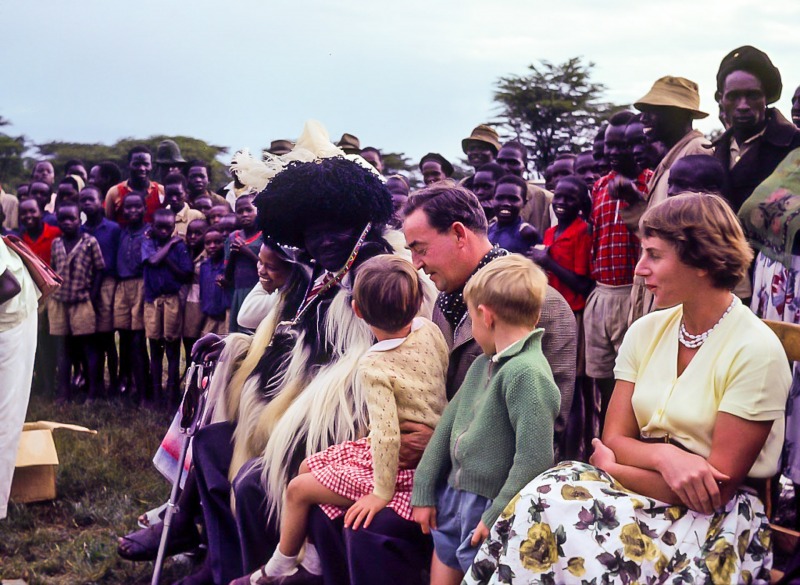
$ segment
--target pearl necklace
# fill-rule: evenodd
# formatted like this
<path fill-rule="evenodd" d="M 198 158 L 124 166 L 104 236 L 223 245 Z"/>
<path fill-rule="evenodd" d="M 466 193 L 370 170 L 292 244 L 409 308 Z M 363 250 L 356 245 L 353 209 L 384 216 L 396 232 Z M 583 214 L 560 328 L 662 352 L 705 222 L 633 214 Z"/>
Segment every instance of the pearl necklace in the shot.
<path fill-rule="evenodd" d="M 733 309 L 736 298 L 734 295 L 730 304 L 716 324 L 706 331 L 697 335 L 689 334 L 682 319 L 679 330 L 679 342 L 686 347 L 690 349 L 698 348 L 703 345 L 707 338 L 713 331 Z"/>

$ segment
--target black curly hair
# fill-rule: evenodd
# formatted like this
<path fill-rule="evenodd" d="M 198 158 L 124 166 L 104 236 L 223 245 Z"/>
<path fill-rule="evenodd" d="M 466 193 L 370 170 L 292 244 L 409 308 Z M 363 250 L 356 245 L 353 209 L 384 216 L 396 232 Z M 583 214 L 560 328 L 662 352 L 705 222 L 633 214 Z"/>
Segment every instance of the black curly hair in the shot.
<path fill-rule="evenodd" d="M 345 227 L 363 227 L 370 221 L 374 227 L 384 224 L 391 218 L 393 209 L 391 196 L 377 175 L 355 163 L 342 157 L 332 157 L 313 162 L 293 162 L 273 178 L 264 190 L 256 196 L 254 203 L 258 210 L 257 222 L 264 235 L 284 245 L 300 248 L 304 245 L 303 230 L 313 222 L 330 221 Z"/>

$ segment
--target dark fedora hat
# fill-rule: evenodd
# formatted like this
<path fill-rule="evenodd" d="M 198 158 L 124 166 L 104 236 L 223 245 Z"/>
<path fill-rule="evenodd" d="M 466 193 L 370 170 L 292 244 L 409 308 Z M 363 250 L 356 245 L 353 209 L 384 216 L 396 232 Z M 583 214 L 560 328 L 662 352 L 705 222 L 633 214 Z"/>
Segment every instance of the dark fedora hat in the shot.
<path fill-rule="evenodd" d="M 716 77 L 718 97 L 722 95 L 724 88 L 725 81 L 729 74 L 735 71 L 745 71 L 755 76 L 761 81 L 767 104 L 773 103 L 779 100 L 782 90 L 782 83 L 781 76 L 779 71 L 764 52 L 754 47 L 747 45 L 733 50 L 723 58 Z"/>
<path fill-rule="evenodd" d="M 451 177 L 454 172 L 454 168 L 451 163 L 440 154 L 431 152 L 423 156 L 420 161 L 419 166 L 420 172 L 424 163 L 428 161 L 433 161 L 439 163 L 446 177 Z"/>

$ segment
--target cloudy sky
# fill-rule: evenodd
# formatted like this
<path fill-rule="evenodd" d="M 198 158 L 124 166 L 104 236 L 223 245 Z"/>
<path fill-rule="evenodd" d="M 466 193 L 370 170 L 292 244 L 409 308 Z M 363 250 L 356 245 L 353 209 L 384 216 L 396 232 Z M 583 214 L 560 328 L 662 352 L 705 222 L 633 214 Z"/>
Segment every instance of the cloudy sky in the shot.
<path fill-rule="evenodd" d="M 717 127 L 714 79 L 721 58 L 733 48 L 750 43 L 767 52 L 782 72 L 785 92 L 778 106 L 788 116 L 791 94 L 800 81 L 800 3 L 795 0 L 671 0 L 667 2 L 572 0 L 459 0 L 345 1 L 323 0 L 138 0 L 131 2 L 100 0 L 0 0 L 2 30 L 0 115 L 13 121 L 6 133 L 25 134 L 38 143 L 53 140 L 112 143 L 123 136 L 190 135 L 224 147 L 260 149 L 276 138 L 296 138 L 307 118 L 322 120 L 335 140 L 345 131 L 358 135 L 362 144 L 404 153 L 416 160 L 428 151 L 437 151 L 454 160 L 461 156 L 460 141 L 477 124 L 492 118 L 496 111 L 492 98 L 498 76 L 525 73 L 527 65 L 542 58 L 559 63 L 577 55 L 595 63 L 594 80 L 607 85 L 607 100 L 627 104 L 642 96 L 659 76 L 681 75 L 699 82 L 703 108 L 713 115 L 698 126 L 705 132 Z"/>

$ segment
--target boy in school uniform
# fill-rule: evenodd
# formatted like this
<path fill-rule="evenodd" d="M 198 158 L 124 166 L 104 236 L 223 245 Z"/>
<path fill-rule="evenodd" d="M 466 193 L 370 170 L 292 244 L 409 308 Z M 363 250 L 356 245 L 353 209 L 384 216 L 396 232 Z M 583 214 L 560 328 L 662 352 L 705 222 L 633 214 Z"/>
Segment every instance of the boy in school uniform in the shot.
<path fill-rule="evenodd" d="M 164 178 L 165 201 L 165 206 L 170 208 L 173 212 L 175 216 L 175 226 L 173 235 L 177 235 L 185 240 L 186 234 L 190 223 L 195 220 L 202 220 L 206 218 L 202 212 L 190 207 L 186 200 L 187 181 L 183 174 L 179 173 L 171 173 Z"/>
<path fill-rule="evenodd" d="M 183 302 L 183 315 L 182 338 L 187 365 L 191 362 L 191 351 L 194 344 L 201 335 L 204 320 L 200 304 L 200 291 L 199 280 L 200 266 L 206 257 L 204 249 L 204 235 L 208 225 L 204 219 L 195 219 L 189 223 L 185 237 L 186 246 L 193 261 L 193 273 L 189 281 L 184 285 L 181 295 Z"/>
<path fill-rule="evenodd" d="M 118 278 L 115 290 L 113 318 L 114 328 L 120 333 L 120 359 L 119 368 L 120 392 L 124 393 L 129 390 L 136 394 L 137 400 L 149 400 L 153 397 L 147 381 L 148 364 L 145 358 L 147 351 L 144 334 L 143 296 L 144 291 L 142 251 L 142 245 L 146 238 L 148 227 L 144 222 L 145 206 L 145 196 L 137 192 L 130 192 L 125 198 L 122 208 L 126 223 L 121 229 L 116 265 Z"/>
<path fill-rule="evenodd" d="M 541 346 L 544 329 L 536 328 L 547 289 L 547 276 L 527 258 L 514 254 L 491 261 L 470 278 L 463 292 L 472 322 L 473 337 L 484 353 L 472 363 L 460 388 L 446 408 L 417 468 L 412 494 L 413 516 L 426 534 L 432 531 L 435 550 L 431 568 L 431 583 L 460 583 L 494 522 L 509 502 L 529 481 L 552 465 L 554 424 L 560 405 L 560 394 Z"/>
<path fill-rule="evenodd" d="M 149 238 L 142 243 L 142 259 L 144 263 L 144 322 L 146 336 L 149 342 L 152 380 L 156 396 L 163 396 L 162 378 L 164 354 L 166 350 L 168 364 L 167 395 L 169 406 L 177 406 L 181 334 L 182 330 L 182 309 L 179 293 L 183 284 L 190 278 L 193 268 L 192 261 L 187 248 L 180 236 L 173 235 L 175 227 L 175 215 L 170 208 L 156 210 Z"/>
<path fill-rule="evenodd" d="M 101 271 L 101 282 L 99 296 L 95 305 L 96 317 L 96 338 L 99 354 L 99 366 L 102 372 L 104 363 L 107 360 L 111 388 L 116 389 L 118 385 L 118 356 L 114 339 L 114 326 L 113 321 L 114 297 L 116 286 L 116 263 L 121 230 L 117 223 L 105 217 L 103 206 L 104 195 L 98 186 L 90 184 L 80 191 L 79 196 L 80 211 L 87 217 L 82 227 L 82 231 L 96 238 L 106 267 Z"/>
<path fill-rule="evenodd" d="M 80 232 L 80 213 L 78 205 L 64 202 L 57 210 L 57 216 L 62 236 L 53 241 L 51 255 L 51 266 L 64 280 L 61 287 L 50 297 L 48 309 L 51 335 L 61 337 L 63 342 L 59 352 L 58 401 L 71 399 L 71 365 L 85 362 L 87 368 L 88 400 L 94 400 L 102 390 L 103 381 L 94 334 L 96 330 L 96 316 L 94 308 L 99 299 L 102 280 L 102 270 L 106 267 L 97 241 L 92 235 Z"/>
<path fill-rule="evenodd" d="M 525 254 L 530 247 L 541 242 L 541 236 L 533 226 L 522 220 L 520 216 L 527 199 L 527 184 L 525 180 L 514 175 L 506 175 L 497 181 L 492 201 L 495 218 L 490 223 L 488 229 L 488 237 L 491 242 L 513 253 Z"/>

